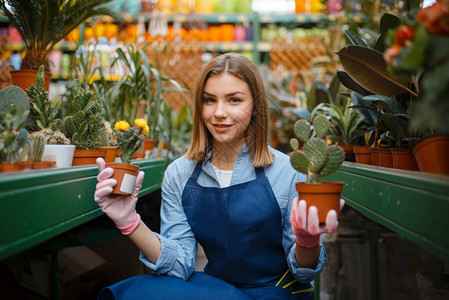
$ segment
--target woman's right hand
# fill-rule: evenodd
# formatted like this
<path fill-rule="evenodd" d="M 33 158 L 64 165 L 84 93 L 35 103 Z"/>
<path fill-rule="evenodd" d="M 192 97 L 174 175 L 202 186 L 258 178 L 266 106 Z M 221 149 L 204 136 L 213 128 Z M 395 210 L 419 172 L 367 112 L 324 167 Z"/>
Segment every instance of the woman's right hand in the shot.
<path fill-rule="evenodd" d="M 120 195 L 113 195 L 112 192 L 113 188 L 117 183 L 115 179 L 110 177 L 113 175 L 114 169 L 105 167 L 105 162 L 103 158 L 98 158 L 96 162 L 100 171 L 97 177 L 98 182 L 96 186 L 96 190 L 94 196 L 95 201 L 103 212 L 110 218 L 121 231 L 125 235 L 130 234 L 138 225 L 140 221 L 140 217 L 137 213 L 135 209 L 138 198 L 138 193 L 141 187 L 144 176 L 144 172 L 140 171 L 137 176 L 136 182 L 132 194 L 128 196 Z"/>

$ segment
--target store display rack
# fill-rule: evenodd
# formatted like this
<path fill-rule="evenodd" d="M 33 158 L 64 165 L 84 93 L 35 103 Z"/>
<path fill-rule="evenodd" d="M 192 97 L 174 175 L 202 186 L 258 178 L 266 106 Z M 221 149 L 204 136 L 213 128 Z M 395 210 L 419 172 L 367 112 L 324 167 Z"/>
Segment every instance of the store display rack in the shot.
<path fill-rule="evenodd" d="M 447 237 L 447 228 L 449 228 L 449 176 L 439 175 L 415 171 L 407 171 L 381 167 L 345 162 L 338 171 L 326 178 L 326 180 L 345 181 L 342 197 L 348 205 L 375 221 L 446 260 L 449 260 L 449 241 Z"/>
<path fill-rule="evenodd" d="M 10 256 L 30 248 L 70 230 L 103 214 L 94 200 L 94 192 L 97 181 L 98 169 L 95 165 L 78 167 L 30 171 L 24 171 L 16 173 L 0 173 L 0 261 Z M 160 188 L 165 164 L 164 159 L 137 160 L 136 162 L 145 174 L 143 187 L 140 191 L 139 196 L 145 195 Z"/>

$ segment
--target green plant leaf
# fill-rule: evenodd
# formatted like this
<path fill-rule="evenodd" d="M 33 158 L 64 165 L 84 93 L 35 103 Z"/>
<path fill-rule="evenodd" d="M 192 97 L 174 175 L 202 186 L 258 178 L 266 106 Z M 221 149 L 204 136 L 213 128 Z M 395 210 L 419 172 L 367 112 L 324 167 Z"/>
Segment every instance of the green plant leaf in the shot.
<path fill-rule="evenodd" d="M 337 71 L 337 75 L 341 83 L 347 88 L 361 95 L 365 96 L 373 94 L 373 93 L 367 90 L 359 84 L 353 79 L 344 71 Z"/>
<path fill-rule="evenodd" d="M 371 95 L 363 98 L 366 101 L 379 103 L 384 110 L 388 113 L 397 114 L 407 114 L 406 110 L 404 108 L 399 102 L 394 99 L 393 98 L 380 95 Z"/>
<path fill-rule="evenodd" d="M 381 36 L 385 37 L 387 36 L 389 31 L 393 30 L 399 26 L 401 22 L 400 18 L 397 16 L 392 14 L 386 13 L 384 14 L 383 14 L 380 20 L 380 30 Z"/>
<path fill-rule="evenodd" d="M 369 48 L 358 46 L 348 46 L 343 48 L 337 53 L 344 68 L 348 75 L 364 88 L 376 94 L 391 96 L 399 94 L 406 91 L 415 94 L 407 87 L 405 82 L 399 82 L 392 79 L 387 69 L 387 66 L 382 53 Z"/>
<path fill-rule="evenodd" d="M 369 47 L 367 43 L 355 33 L 351 31 L 347 30 L 344 31 L 344 32 L 349 40 L 352 44 L 352 45 L 356 46 Z"/>

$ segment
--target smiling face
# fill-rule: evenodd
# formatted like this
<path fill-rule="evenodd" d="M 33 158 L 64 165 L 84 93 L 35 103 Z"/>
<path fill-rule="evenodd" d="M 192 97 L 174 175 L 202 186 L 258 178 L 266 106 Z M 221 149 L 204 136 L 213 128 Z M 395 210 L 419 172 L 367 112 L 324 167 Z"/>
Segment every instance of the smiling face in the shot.
<path fill-rule="evenodd" d="M 215 147 L 227 146 L 240 152 L 241 147 L 245 141 L 245 133 L 250 123 L 253 109 L 253 99 L 247 83 L 240 79 L 227 73 L 213 76 L 208 78 L 204 87 L 202 116 L 206 127 L 213 137 Z"/>

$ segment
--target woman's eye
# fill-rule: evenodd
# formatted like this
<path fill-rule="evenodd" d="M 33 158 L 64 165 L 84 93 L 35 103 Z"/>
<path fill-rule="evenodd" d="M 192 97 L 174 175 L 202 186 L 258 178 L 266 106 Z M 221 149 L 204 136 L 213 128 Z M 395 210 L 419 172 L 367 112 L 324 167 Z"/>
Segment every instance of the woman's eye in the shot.
<path fill-rule="evenodd" d="M 230 102 L 233 103 L 237 103 L 242 101 L 238 98 L 236 98 L 232 97 L 231 99 L 230 97 Z"/>
<path fill-rule="evenodd" d="M 205 102 L 203 103 L 211 103 L 215 102 L 215 99 L 210 97 L 205 97 L 203 101 Z"/>

